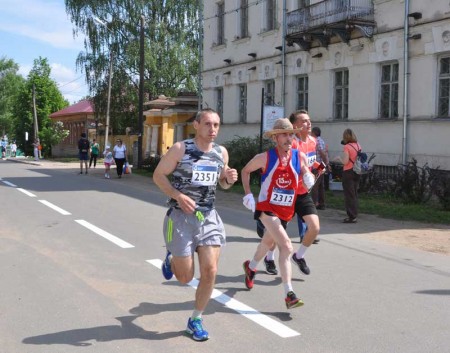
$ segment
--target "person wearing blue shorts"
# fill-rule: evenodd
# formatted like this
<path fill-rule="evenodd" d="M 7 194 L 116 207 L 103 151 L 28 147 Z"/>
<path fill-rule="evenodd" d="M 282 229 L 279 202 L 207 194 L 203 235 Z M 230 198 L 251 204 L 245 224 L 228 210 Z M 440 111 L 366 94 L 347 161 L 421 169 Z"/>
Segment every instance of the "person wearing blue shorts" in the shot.
<path fill-rule="evenodd" d="M 170 280 L 174 275 L 179 282 L 186 284 L 194 278 L 194 254 L 197 253 L 200 270 L 200 277 L 195 296 L 194 309 L 191 316 L 188 320 L 186 331 L 195 341 L 204 341 L 209 339 L 209 333 L 204 329 L 202 315 L 210 299 L 214 287 L 221 247 L 225 244 L 226 237 L 223 223 L 214 206 L 217 184 L 226 189 L 230 188 L 237 180 L 238 176 L 237 171 L 228 166 L 228 151 L 222 146 L 218 145 L 214 141 L 219 131 L 220 123 L 219 115 L 213 109 L 205 109 L 198 112 L 193 123 L 196 133 L 194 138 L 175 143 L 162 158 L 155 171 L 153 177 L 154 182 L 169 198 L 169 207 L 163 223 L 163 231 L 167 252 L 166 257 L 162 265 L 162 272 L 165 279 Z"/>
<path fill-rule="evenodd" d="M 78 174 L 83 174 L 83 163 L 85 167 L 85 174 L 88 174 L 88 167 L 89 153 L 90 143 L 86 136 L 86 133 L 82 132 L 81 137 L 78 142 L 79 155 L 80 165 L 80 173 Z"/>

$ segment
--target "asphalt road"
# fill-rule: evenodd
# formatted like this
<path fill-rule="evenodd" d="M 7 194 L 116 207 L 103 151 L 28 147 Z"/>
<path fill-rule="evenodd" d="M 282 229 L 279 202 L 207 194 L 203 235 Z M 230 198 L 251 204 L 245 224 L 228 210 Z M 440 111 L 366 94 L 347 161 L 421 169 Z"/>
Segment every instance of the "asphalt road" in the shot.
<path fill-rule="evenodd" d="M 101 169 L 91 170 L 89 175 L 78 175 L 76 168 L 53 168 L 51 164 L 37 165 L 0 161 L 0 199 L 3 207 L 0 213 L 0 353 L 143 352 L 334 352 L 338 353 L 385 352 L 450 352 L 450 257 L 391 245 L 364 238 L 360 233 L 344 233 L 327 218 L 322 219 L 321 242 L 308 250 L 307 257 L 312 275 L 303 276 L 294 267 L 294 289 L 305 302 L 303 307 L 286 311 L 280 277 L 265 274 L 261 263 L 253 291 L 245 289 L 242 262 L 251 257 L 259 240 L 250 214 L 239 202 L 240 196 L 220 193 L 217 207 L 225 223 L 229 242 L 222 253 L 215 292 L 203 319 L 211 337 L 208 342 L 198 343 L 184 335 L 186 321 L 192 310 L 196 282 L 186 285 L 163 279 L 159 266 L 165 252 L 162 236 L 162 220 L 165 213 L 165 198 L 148 178 L 133 175 L 118 179 L 105 180 Z M 295 223 L 288 227 L 295 248 L 299 247 Z"/>

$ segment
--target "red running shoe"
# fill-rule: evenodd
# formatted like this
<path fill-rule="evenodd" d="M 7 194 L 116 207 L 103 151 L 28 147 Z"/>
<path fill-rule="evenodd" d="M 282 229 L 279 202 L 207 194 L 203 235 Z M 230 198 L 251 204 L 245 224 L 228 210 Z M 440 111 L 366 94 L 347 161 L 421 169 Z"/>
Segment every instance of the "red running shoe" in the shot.
<path fill-rule="evenodd" d="M 303 301 L 301 299 L 297 298 L 294 292 L 292 291 L 290 291 L 285 299 L 285 301 L 287 309 L 289 309 L 297 307 L 304 305 Z"/>
<path fill-rule="evenodd" d="M 248 289 L 252 289 L 254 284 L 254 279 L 256 272 L 257 271 L 252 271 L 249 267 L 249 265 L 250 261 L 248 260 L 243 263 L 243 267 L 245 274 L 245 282 L 246 286 Z"/>

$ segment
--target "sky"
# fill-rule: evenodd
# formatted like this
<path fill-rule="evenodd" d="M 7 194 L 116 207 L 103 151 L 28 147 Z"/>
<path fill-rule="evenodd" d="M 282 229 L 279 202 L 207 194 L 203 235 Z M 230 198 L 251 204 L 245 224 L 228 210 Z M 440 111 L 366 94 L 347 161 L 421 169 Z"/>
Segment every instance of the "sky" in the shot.
<path fill-rule="evenodd" d="M 78 101 L 88 94 L 88 88 L 84 78 L 85 74 L 76 68 L 76 59 L 80 51 L 84 51 L 83 37 L 79 36 L 74 39 L 73 32 L 73 26 L 65 10 L 64 0 L 0 0 L 0 57 L 11 59 L 20 66 L 19 72 L 25 79 L 33 65 L 34 60 L 40 57 L 47 59 L 51 69 L 51 77 L 56 83 L 63 96 L 72 104 Z"/>

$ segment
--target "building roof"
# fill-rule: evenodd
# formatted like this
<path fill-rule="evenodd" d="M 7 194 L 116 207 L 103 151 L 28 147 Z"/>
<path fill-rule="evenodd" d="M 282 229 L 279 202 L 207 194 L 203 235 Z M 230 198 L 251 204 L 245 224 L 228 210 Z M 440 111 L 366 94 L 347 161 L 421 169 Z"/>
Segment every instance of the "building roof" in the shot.
<path fill-rule="evenodd" d="M 83 100 L 81 101 L 54 113 L 50 114 L 50 118 L 54 118 L 64 116 L 70 115 L 85 114 L 94 113 L 94 108 L 93 103 L 89 100 Z"/>

